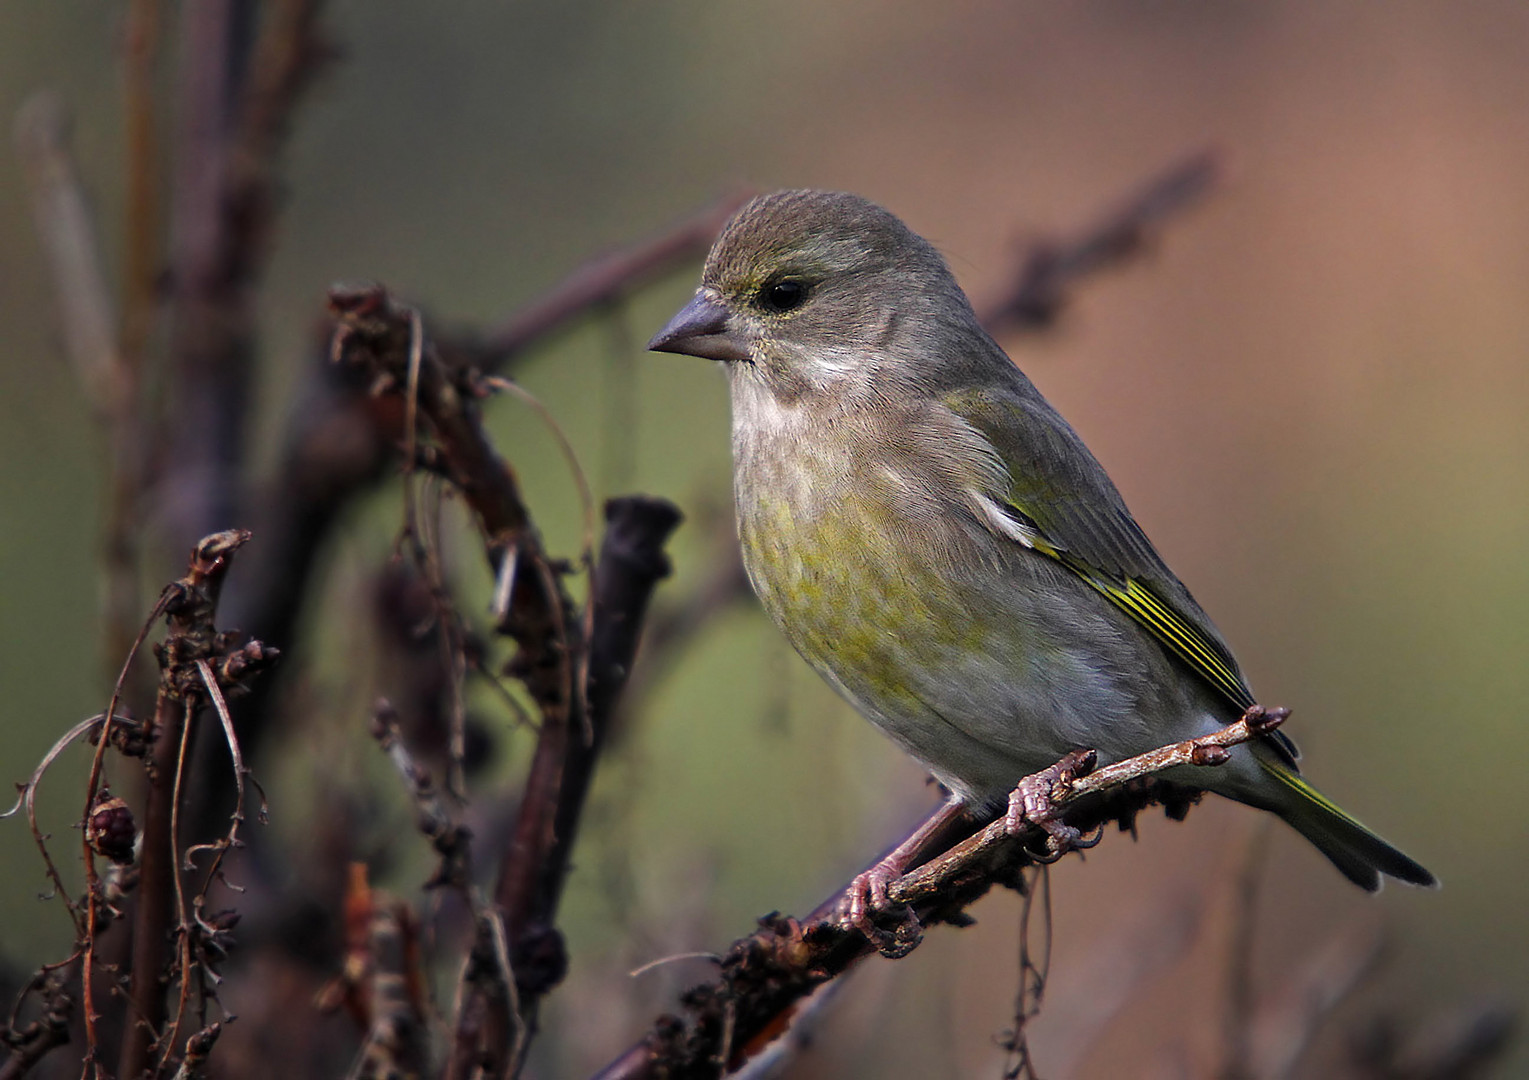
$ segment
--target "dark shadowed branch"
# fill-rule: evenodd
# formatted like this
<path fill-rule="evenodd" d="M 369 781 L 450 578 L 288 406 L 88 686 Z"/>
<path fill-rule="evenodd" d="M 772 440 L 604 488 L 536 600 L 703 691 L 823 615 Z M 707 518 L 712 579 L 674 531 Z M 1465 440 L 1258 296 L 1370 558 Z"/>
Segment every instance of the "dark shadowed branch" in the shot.
<path fill-rule="evenodd" d="M 118 1075 L 137 1078 L 149 1067 L 152 1055 L 168 1060 L 175 1031 L 167 1032 L 166 971 L 176 972 L 182 998 L 173 1023 L 178 1028 L 192 981 L 191 956 L 198 928 L 208 929 L 186 899 L 181 861 L 190 854 L 176 830 L 188 744 L 200 709 L 210 703 L 220 684 L 233 688 L 274 661 L 276 653 L 255 642 L 244 643 L 218 631 L 215 622 L 218 598 L 233 555 L 251 536 L 239 529 L 206 536 L 193 550 L 186 575 L 168 587 L 158 607 L 167 615 L 169 633 L 156 652 L 161 666 L 159 697 L 149 729 L 148 779 L 136 913 L 132 940 L 131 1017 L 124 1037 Z M 87 896 L 93 929 L 98 898 L 93 887 Z M 85 965 L 86 999 L 89 1003 L 90 946 L 87 942 Z M 237 843 L 237 814 L 224 847 Z M 179 942 L 182 956 L 171 963 L 171 942 Z M 86 866 L 94 865 L 87 832 Z M 235 760 L 240 754 L 226 723 Z M 242 793 L 243 776 L 235 776 Z M 97 793 L 88 791 L 92 806 Z"/>
<path fill-rule="evenodd" d="M 586 643 L 579 614 L 561 583 L 562 568 L 549 558 L 521 497 L 516 477 L 483 433 L 477 401 L 491 386 L 474 368 L 448 369 L 414 311 L 398 305 L 380 288 L 333 292 L 331 302 L 339 322 L 333 355 L 370 372 L 383 396 L 412 394 L 427 439 L 418 441 L 416 455 L 458 488 L 478 519 L 502 598 L 500 628 L 518 647 L 510 668 L 526 685 L 542 716 L 536 745 L 512 833 L 502 857 L 491 916 L 480 920 L 474 957 L 466 966 L 448 1077 L 466 1077 L 481 1069 L 494 1076 L 515 1069 L 534 1025 L 538 1001 L 563 977 L 567 959 L 555 919 L 588 786 L 631 661 L 651 590 L 669 572 L 663 545 L 680 516 L 666 501 L 634 497 L 612 500 L 607 506 L 606 533 L 594 574 L 591 629 Z M 503 985 L 502 963 L 495 962 L 501 932 L 514 986 Z M 573 679 L 587 671 L 587 686 L 579 689 Z"/>
<path fill-rule="evenodd" d="M 255 8 L 239 0 L 207 0 L 181 8 L 177 98 L 181 101 L 166 254 L 171 284 L 171 407 L 178 419 L 163 447 L 164 489 L 174 497 L 166 509 L 172 539 L 201 534 L 238 517 L 245 480 L 242 467 L 256 333 L 255 288 L 273 250 L 278 199 L 276 163 L 296 104 L 329 53 L 317 30 L 320 0 L 282 0 Z"/>

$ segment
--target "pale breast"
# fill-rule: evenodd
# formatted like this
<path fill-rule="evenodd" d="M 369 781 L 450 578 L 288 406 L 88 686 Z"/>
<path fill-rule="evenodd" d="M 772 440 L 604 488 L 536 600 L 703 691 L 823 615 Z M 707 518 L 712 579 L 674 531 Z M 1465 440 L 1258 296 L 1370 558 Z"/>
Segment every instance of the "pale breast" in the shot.
<path fill-rule="evenodd" d="M 945 650 L 972 646 L 970 621 L 963 617 L 948 581 L 952 568 L 982 559 L 980 529 L 941 487 L 940 479 L 911 458 L 908 447 L 849 415 L 806 418 L 798 408 L 771 404 L 769 416 L 747 415 L 734 431 L 735 479 L 739 533 L 745 566 L 764 607 L 804 657 L 876 713 L 888 710 L 912 692 L 907 669 Z"/>

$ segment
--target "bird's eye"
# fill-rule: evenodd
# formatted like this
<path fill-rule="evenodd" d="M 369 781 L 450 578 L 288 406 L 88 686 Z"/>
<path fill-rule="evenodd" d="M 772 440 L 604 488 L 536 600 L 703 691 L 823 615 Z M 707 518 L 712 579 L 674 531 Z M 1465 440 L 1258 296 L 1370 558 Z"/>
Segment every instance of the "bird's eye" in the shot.
<path fill-rule="evenodd" d="M 808 286 L 802 280 L 787 278 L 767 284 L 760 289 L 758 296 L 760 304 L 767 310 L 774 313 L 785 313 L 800 307 L 808 297 Z"/>

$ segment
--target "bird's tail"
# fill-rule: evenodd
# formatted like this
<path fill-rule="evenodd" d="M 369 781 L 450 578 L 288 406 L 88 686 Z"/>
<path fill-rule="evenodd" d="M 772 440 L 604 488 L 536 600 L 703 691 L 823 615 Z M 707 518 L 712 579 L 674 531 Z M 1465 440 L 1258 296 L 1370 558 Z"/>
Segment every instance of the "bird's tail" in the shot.
<path fill-rule="evenodd" d="M 1256 754 L 1259 765 L 1280 787 L 1282 794 L 1273 808 L 1283 819 L 1308 839 L 1352 881 L 1369 892 L 1380 889 L 1382 874 L 1416 885 L 1434 887 L 1439 883 L 1431 872 L 1377 835 L 1314 788 L 1290 764 L 1266 754 Z"/>

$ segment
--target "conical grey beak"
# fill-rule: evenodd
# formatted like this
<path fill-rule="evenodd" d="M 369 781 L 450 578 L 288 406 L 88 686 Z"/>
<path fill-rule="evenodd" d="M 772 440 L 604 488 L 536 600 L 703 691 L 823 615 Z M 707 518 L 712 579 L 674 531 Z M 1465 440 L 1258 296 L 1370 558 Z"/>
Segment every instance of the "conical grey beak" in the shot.
<path fill-rule="evenodd" d="M 648 344 L 648 350 L 674 353 L 727 362 L 744 362 L 752 360 L 747 345 L 729 326 L 729 313 L 723 305 L 699 291 Z"/>

